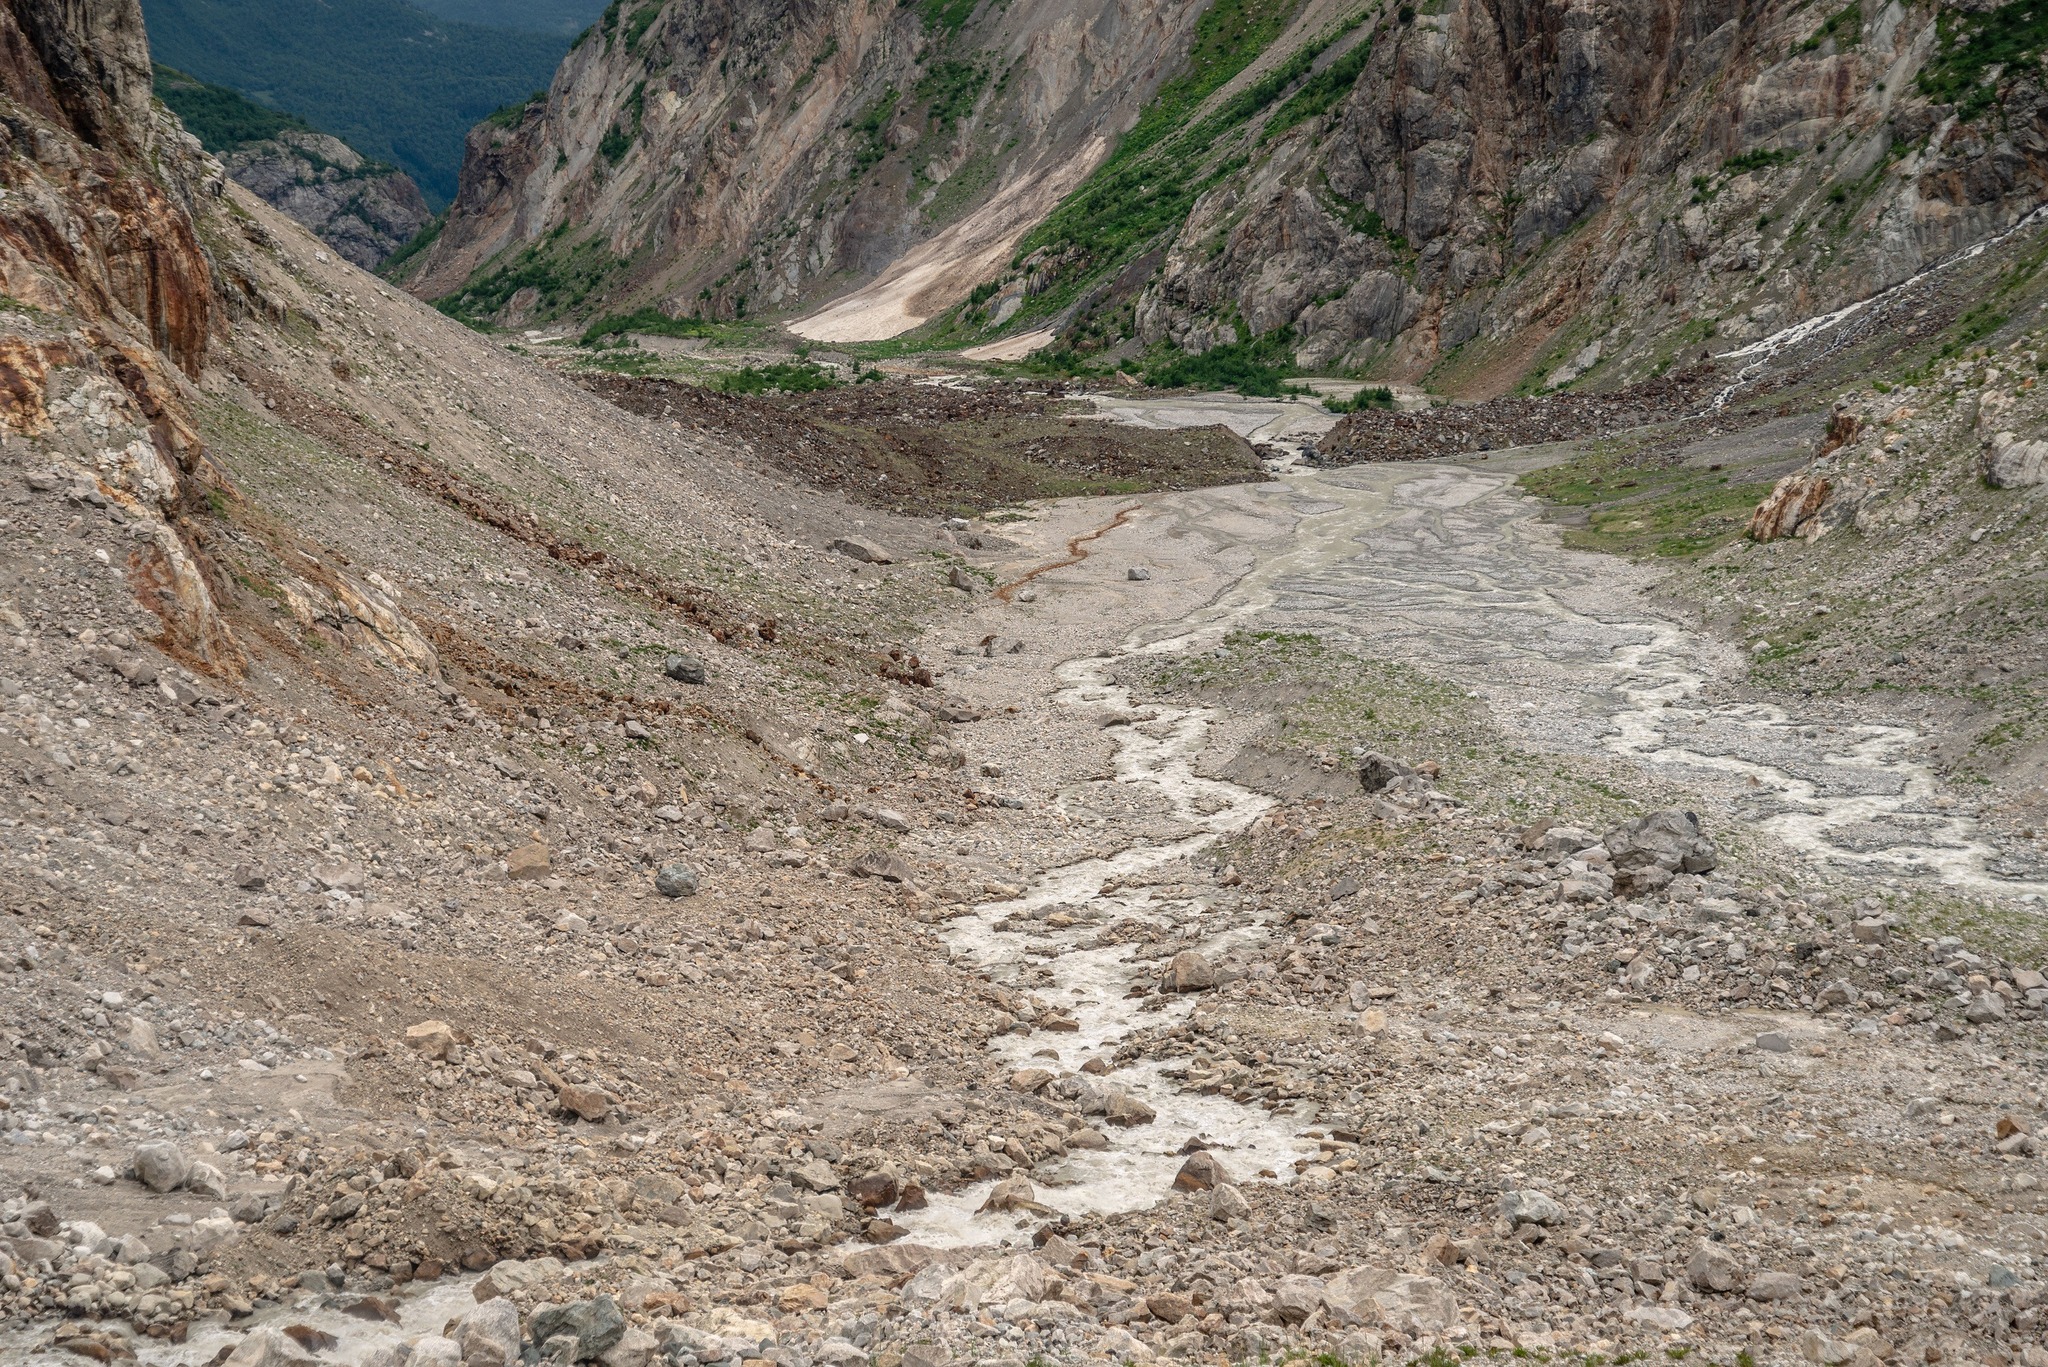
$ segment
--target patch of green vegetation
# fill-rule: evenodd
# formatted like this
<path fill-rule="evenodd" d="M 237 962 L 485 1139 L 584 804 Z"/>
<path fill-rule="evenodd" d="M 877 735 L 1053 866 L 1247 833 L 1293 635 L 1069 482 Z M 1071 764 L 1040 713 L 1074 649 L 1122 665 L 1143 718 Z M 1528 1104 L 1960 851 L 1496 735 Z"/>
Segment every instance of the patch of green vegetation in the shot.
<path fill-rule="evenodd" d="M 900 101 L 900 93 L 891 85 L 858 116 L 845 124 L 855 134 L 855 178 L 864 173 L 883 159 L 888 153 L 887 130 Z"/>
<path fill-rule="evenodd" d="M 1064 306 L 1078 289 L 1078 282 L 1112 270 L 1144 249 L 1163 232 L 1183 221 L 1195 198 L 1236 168 L 1236 164 L 1211 165 L 1208 155 L 1217 138 L 1264 105 L 1253 105 L 1255 96 L 1269 103 L 1283 91 L 1260 82 L 1231 102 L 1228 110 L 1189 126 L 1195 110 L 1217 90 L 1244 70 L 1284 29 L 1295 7 L 1294 0 L 1216 0 L 1197 22 L 1186 68 L 1164 85 L 1107 162 L 1063 202 L 1024 240 L 1018 259 L 1044 248 L 1066 255 L 1067 288 L 1041 294 L 1031 311 L 1035 316 Z"/>
<path fill-rule="evenodd" d="M 819 391 L 837 387 L 841 382 L 829 371 L 810 361 L 773 363 L 760 366 L 746 366 L 718 377 L 717 388 L 727 393 L 753 395 L 775 392 L 794 394 Z"/>
<path fill-rule="evenodd" d="M 1568 546 L 1638 558 L 1696 558 L 1742 536 L 1756 506 L 1771 490 L 1771 482 L 1750 482 L 1731 474 L 1691 466 L 1639 467 L 1625 464 L 1612 450 L 1597 448 L 1576 459 L 1524 474 L 1520 486 L 1551 503 L 1584 511 L 1584 524 L 1567 528 L 1563 539 Z"/>
<path fill-rule="evenodd" d="M 1772 168 L 1796 160 L 1798 153 L 1783 149 L 1755 149 L 1724 160 L 1721 169 L 1726 174 L 1735 175 Z"/>
<path fill-rule="evenodd" d="M 436 309 L 474 327 L 488 327 L 516 295 L 531 288 L 536 294 L 532 315 L 538 319 L 553 318 L 580 308 L 604 283 L 624 266 L 625 260 L 612 254 L 601 235 L 594 235 L 568 246 L 566 223 L 539 241 L 519 250 L 510 260 L 481 271 L 459 290 L 435 302 Z"/>
<path fill-rule="evenodd" d="M 387 278 L 394 278 L 406 263 L 429 247 L 438 239 L 446 224 L 447 214 L 445 210 L 431 219 L 411 238 L 378 266 L 377 273 Z"/>
<path fill-rule="evenodd" d="M 1853 1 L 1833 14 L 1811 35 L 1795 49 L 1795 55 L 1814 51 L 1832 39 L 1838 51 L 1848 50 L 1859 44 L 1863 17 L 1859 0 Z"/>
<path fill-rule="evenodd" d="M 926 106 L 928 119 L 941 133 L 950 134 L 960 121 L 970 114 L 989 78 L 989 71 L 983 64 L 956 60 L 944 60 L 931 64 L 913 91 L 913 100 Z"/>
<path fill-rule="evenodd" d="M 1355 87 L 1371 56 L 1372 44 L 1370 37 L 1360 41 L 1306 81 L 1268 121 L 1261 136 L 1272 139 L 1301 124 L 1324 115 Z"/>
<path fill-rule="evenodd" d="M 1395 402 L 1392 390 L 1384 386 L 1362 388 L 1348 399 L 1326 398 L 1323 405 L 1330 411 L 1336 413 L 1347 413 L 1392 408 Z"/>
<path fill-rule="evenodd" d="M 623 34 L 624 46 L 629 53 L 636 52 L 648 31 L 660 16 L 663 8 L 662 0 L 649 0 L 631 14 L 624 25 Z"/>
<path fill-rule="evenodd" d="M 315 131 L 299 117 L 261 105 L 226 87 L 203 82 L 167 66 L 156 67 L 152 86 L 155 94 L 211 154 L 223 155 L 247 144 L 271 139 L 286 131 Z"/>
<path fill-rule="evenodd" d="M 608 315 L 589 325 L 580 338 L 580 344 L 586 347 L 594 346 L 607 339 L 631 333 L 672 337 L 712 337 L 718 332 L 718 325 L 700 318 L 674 318 L 653 307 L 646 307 L 630 313 Z"/>
<path fill-rule="evenodd" d="M 1950 334 L 1939 353 L 1943 357 L 1953 356 L 1985 340 L 2009 322 L 2009 315 L 2000 309 L 1993 300 L 1984 300 L 1962 314 L 1951 327 Z"/>
<path fill-rule="evenodd" d="M 546 88 L 534 91 L 523 99 L 510 102 L 491 112 L 483 121 L 491 126 L 507 130 L 516 129 L 523 121 L 528 110 L 538 104 L 544 104 L 548 96 Z"/>
<path fill-rule="evenodd" d="M 1282 381 L 1297 373 L 1292 352 L 1293 329 L 1284 327 L 1256 337 L 1218 346 L 1195 355 L 1171 349 L 1145 368 L 1146 382 L 1159 388 L 1232 389 L 1247 395 L 1276 397 L 1285 392 Z"/>
<path fill-rule="evenodd" d="M 979 0 L 908 0 L 919 5 L 922 22 L 927 31 L 948 40 L 960 30 L 971 17 Z"/>
<path fill-rule="evenodd" d="M 1990 78 L 1995 69 L 2002 76 L 2033 67 L 2048 44 L 2048 8 L 2028 0 L 2014 0 L 1989 12 L 1975 13 L 1945 7 L 1937 12 L 1937 49 L 1916 78 L 1919 91 L 1931 99 L 1955 105 L 1962 120 L 1970 121 L 1988 110 L 1997 100 L 1997 88 Z"/>

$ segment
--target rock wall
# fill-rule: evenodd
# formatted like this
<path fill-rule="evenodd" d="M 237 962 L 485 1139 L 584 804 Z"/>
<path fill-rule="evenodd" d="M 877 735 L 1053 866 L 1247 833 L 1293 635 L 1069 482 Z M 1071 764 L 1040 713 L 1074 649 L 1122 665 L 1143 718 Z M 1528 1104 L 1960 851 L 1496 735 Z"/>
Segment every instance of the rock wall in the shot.
<path fill-rule="evenodd" d="M 1939 46 L 1934 8 L 1891 4 L 1844 9 L 1726 0 L 1626 0 L 1596 7 L 1573 0 L 1451 0 L 1438 12 L 1381 18 L 1359 80 L 1328 115 L 1293 130 L 1200 200 L 1136 311 L 1141 339 L 1200 349 L 1218 340 L 1220 319 L 1239 319 L 1253 334 L 1291 326 L 1305 364 L 1420 374 L 1466 347 L 1465 368 L 1494 368 L 1493 384 L 1634 378 L 1687 358 L 1686 347 L 1709 337 L 1748 339 L 1867 294 L 2004 229 L 2041 202 L 2048 179 L 2048 130 L 2037 76 L 2007 77 L 1997 108 L 1973 119 L 1917 93 L 1915 77 Z"/>
<path fill-rule="evenodd" d="M 412 178 L 391 167 L 372 163 L 339 139 L 320 133 L 288 131 L 275 138 L 240 146 L 223 160 L 230 177 L 314 232 L 344 258 L 366 269 L 373 269 L 414 236 L 432 218 L 425 200 Z"/>
<path fill-rule="evenodd" d="M 190 209 L 205 170 L 188 138 L 149 108 L 150 70 L 137 0 L 4 0 L 0 12 L 0 171 L 8 211 L 0 216 L 0 293 L 17 306 L 0 313 L 0 424 L 17 437 L 9 463 L 27 459 L 30 483 L 65 488 L 81 506 L 116 510 L 129 521 L 133 549 L 125 565 L 111 565 L 163 621 L 165 647 L 209 665 L 232 666 L 234 652 L 221 627 L 202 566 L 183 529 L 184 515 L 204 476 L 204 453 L 190 417 L 185 387 L 226 325 L 215 273 L 200 245 Z"/>
<path fill-rule="evenodd" d="M 572 241 L 601 241 L 607 273 L 595 290 L 488 305 L 508 323 L 539 313 L 586 313 L 616 298 L 717 315 L 794 309 L 872 275 L 945 226 L 1129 125 L 1184 43 L 1195 9 L 1154 0 L 1027 0 L 985 8 L 962 29 L 927 29 L 918 8 L 881 0 L 733 0 L 709 5 L 679 2 L 619 10 L 568 54 L 545 100 L 472 130 L 459 194 L 441 236 L 408 274 L 408 286 L 423 297 L 443 297 L 522 250 L 566 251 Z M 946 286 L 957 298 L 978 282 L 966 278 Z"/>

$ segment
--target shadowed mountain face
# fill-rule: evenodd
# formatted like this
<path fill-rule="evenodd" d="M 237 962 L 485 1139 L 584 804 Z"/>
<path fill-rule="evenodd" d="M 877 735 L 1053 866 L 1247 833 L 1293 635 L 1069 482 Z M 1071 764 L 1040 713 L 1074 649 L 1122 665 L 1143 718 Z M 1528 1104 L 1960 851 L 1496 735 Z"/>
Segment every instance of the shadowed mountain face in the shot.
<path fill-rule="evenodd" d="M 149 40 L 154 58 L 205 81 L 231 87 L 267 106 L 288 112 L 347 142 L 365 156 L 402 168 L 438 204 L 454 195 L 465 131 L 491 111 L 546 84 L 573 35 L 560 29 L 525 31 L 459 22 L 397 0 L 353 0 L 345 5 L 315 0 L 146 0 Z"/>

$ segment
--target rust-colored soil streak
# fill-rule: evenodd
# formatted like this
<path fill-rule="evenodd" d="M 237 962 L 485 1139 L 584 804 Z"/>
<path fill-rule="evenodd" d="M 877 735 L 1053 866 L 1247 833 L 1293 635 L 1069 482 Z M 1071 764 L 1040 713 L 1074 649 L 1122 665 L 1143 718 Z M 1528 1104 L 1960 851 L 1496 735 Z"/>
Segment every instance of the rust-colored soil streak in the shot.
<path fill-rule="evenodd" d="M 1068 557 L 1035 568 L 1019 578 L 999 587 L 995 596 L 1003 602 L 1013 601 L 1014 591 L 1044 574 L 1082 562 L 1089 556 L 1086 544 L 1127 523 L 1142 505 L 1134 504 L 1119 511 L 1113 520 L 1094 531 L 1071 538 L 1067 543 Z"/>

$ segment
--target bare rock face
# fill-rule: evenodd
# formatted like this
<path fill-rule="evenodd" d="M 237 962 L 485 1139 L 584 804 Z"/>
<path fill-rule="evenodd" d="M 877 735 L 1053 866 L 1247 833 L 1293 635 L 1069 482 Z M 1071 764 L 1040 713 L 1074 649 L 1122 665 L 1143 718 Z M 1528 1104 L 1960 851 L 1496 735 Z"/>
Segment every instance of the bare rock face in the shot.
<path fill-rule="evenodd" d="M 744 0 L 713 6 L 670 0 L 654 17 L 616 10 L 567 55 L 546 98 L 471 131 L 457 197 L 439 239 L 407 269 L 407 287 L 426 299 L 452 294 L 503 250 L 538 244 L 559 226 L 619 259 L 617 278 L 648 302 L 720 316 L 801 307 L 879 270 L 940 233 L 967 230 L 975 269 L 935 273 L 916 308 L 934 311 L 958 300 L 1011 256 L 1010 246 L 1058 200 L 1041 187 L 1069 184 L 1108 153 L 1107 136 L 1128 127 L 1182 52 L 1200 8 L 1158 0 L 1026 0 L 983 8 L 957 34 L 926 29 L 921 6 L 812 0 Z M 563 299 L 529 298 L 509 305 L 529 318 L 564 308 Z M 999 203 L 993 222 L 975 211 Z"/>
<path fill-rule="evenodd" d="M 40 312 L 10 311 L 0 332 L 0 422 L 15 436 L 46 439 L 57 461 L 46 476 L 133 519 L 135 547 L 127 573 L 147 606 L 164 620 L 166 643 L 212 669 L 237 669 L 240 654 L 224 630 L 202 563 L 173 515 L 206 481 L 204 453 L 174 370 L 195 378 L 225 324 L 224 291 L 193 224 L 192 210 L 209 172 L 191 139 L 151 109 L 149 60 L 137 0 L 9 0 L 0 7 L 0 85 L 13 112 L 0 132 L 0 171 L 8 206 L 0 218 L 0 291 Z"/>
<path fill-rule="evenodd" d="M 432 215 L 412 178 L 390 166 L 371 162 L 339 139 L 321 133 L 287 130 L 275 138 L 242 146 L 225 157 L 224 165 L 233 179 L 314 232 L 344 258 L 366 269 L 373 269 L 413 237 Z"/>
<path fill-rule="evenodd" d="M 1217 319 L 1236 317 L 1252 335 L 1291 326 L 1299 359 L 1314 366 L 1385 361 L 1421 368 L 1454 347 L 1540 331 L 1604 298 L 1630 335 L 1597 323 L 1538 352 L 1530 372 L 1562 385 L 1588 374 L 1643 375 L 1628 346 L 1704 312 L 1720 318 L 1719 337 L 1752 337 L 1867 294 L 2013 223 L 2039 201 L 2048 170 L 2041 132 L 2045 102 L 2025 81 L 2005 92 L 2003 116 L 1955 121 L 1891 72 L 1939 47 L 1933 14 L 1870 9 L 1853 39 L 1818 29 L 1823 15 L 1786 2 L 1751 9 L 1723 0 L 1689 6 L 1683 18 L 1634 0 L 1596 10 L 1529 0 L 1456 0 L 1438 15 L 1409 14 L 1356 41 L 1372 45 L 1353 87 L 1323 117 L 1304 121 L 1198 200 L 1137 306 L 1139 337 L 1200 351 L 1219 342 Z M 1814 217 L 1796 208 L 1820 182 L 1878 172 L 1869 200 L 1833 211 L 1829 230 L 1846 243 L 1839 258 L 1823 261 L 1770 224 Z M 1886 165 L 1883 146 L 1913 143 L 1914 155 Z"/>

